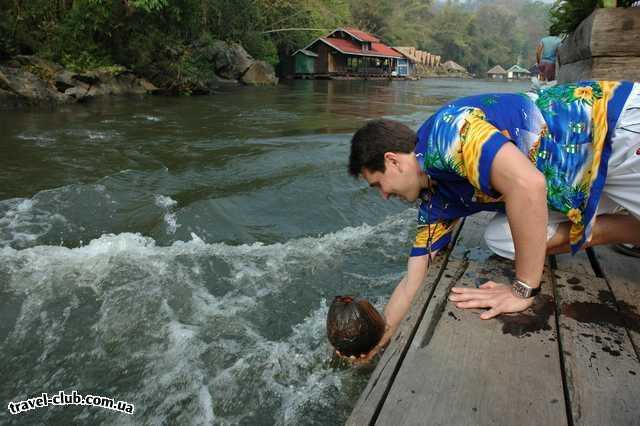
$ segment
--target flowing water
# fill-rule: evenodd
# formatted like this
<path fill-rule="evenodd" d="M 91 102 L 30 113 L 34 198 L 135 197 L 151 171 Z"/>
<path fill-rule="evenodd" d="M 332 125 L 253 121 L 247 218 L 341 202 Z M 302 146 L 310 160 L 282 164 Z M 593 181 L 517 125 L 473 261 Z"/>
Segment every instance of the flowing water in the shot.
<path fill-rule="evenodd" d="M 339 293 L 366 296 L 381 309 L 404 272 L 416 210 L 398 201 L 385 202 L 363 182 L 352 179 L 346 172 L 350 136 L 365 120 L 375 117 L 395 118 L 415 128 L 447 100 L 475 93 L 525 91 L 527 83 L 434 79 L 414 82 L 296 81 L 273 87 L 228 87 L 209 97 L 116 99 L 63 107 L 54 111 L 4 112 L 0 114 L 0 389 L 0 423 L 173 424 L 334 424 L 345 422 L 371 371 L 333 367 L 324 327 L 329 302 Z M 135 404 L 133 416 L 89 406 L 46 407 L 11 416 L 7 403 L 61 390 L 110 397 Z"/>

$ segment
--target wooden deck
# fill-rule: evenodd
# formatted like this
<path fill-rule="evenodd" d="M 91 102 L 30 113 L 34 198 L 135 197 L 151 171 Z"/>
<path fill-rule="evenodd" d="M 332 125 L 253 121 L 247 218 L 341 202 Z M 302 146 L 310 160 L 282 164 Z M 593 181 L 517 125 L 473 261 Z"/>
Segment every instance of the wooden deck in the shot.
<path fill-rule="evenodd" d="M 513 273 L 513 263 L 491 255 L 482 241 L 483 223 L 489 220 L 490 215 L 477 215 L 467 219 L 458 232 L 452 248 L 432 266 L 408 313 L 374 371 L 346 424 L 356 425 L 640 425 L 640 260 L 618 254 L 607 247 L 596 248 L 591 254 L 563 255 L 549 258 L 542 283 L 543 289 L 532 308 L 522 313 L 501 316 L 496 319 L 485 321 L 479 319 L 480 310 L 460 310 L 446 298 L 452 285 L 476 286 L 490 279 L 509 283 Z"/>

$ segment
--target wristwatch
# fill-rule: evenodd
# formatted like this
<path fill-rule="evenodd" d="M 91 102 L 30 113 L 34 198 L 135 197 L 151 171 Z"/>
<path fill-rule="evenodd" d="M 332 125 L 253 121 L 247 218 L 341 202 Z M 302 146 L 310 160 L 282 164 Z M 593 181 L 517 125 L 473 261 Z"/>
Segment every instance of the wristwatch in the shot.
<path fill-rule="evenodd" d="M 514 279 L 512 283 L 512 293 L 516 296 L 520 298 L 529 298 L 537 295 L 540 291 L 540 287 L 534 288 L 530 286 L 526 283 L 518 279 Z"/>

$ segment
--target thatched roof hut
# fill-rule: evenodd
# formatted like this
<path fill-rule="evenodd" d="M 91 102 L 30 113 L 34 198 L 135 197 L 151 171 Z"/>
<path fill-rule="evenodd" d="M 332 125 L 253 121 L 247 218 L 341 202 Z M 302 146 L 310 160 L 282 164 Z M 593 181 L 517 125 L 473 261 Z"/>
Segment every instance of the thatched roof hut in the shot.
<path fill-rule="evenodd" d="M 497 65 L 495 66 L 486 72 L 489 76 L 496 75 L 503 75 L 507 74 L 507 72 L 504 68 L 499 65 Z"/>

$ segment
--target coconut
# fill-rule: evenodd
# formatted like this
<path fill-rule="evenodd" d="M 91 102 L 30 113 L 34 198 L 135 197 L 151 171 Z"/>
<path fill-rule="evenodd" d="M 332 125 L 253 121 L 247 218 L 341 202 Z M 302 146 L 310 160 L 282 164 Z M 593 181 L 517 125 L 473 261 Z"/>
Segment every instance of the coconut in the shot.
<path fill-rule="evenodd" d="M 336 296 L 330 306 L 326 323 L 328 339 L 332 346 L 344 356 L 358 356 L 368 353 L 380 341 L 385 329 L 385 319 L 366 299 L 353 296 Z"/>

